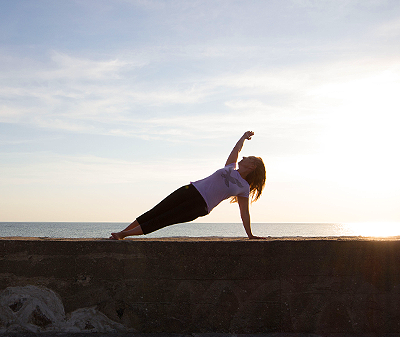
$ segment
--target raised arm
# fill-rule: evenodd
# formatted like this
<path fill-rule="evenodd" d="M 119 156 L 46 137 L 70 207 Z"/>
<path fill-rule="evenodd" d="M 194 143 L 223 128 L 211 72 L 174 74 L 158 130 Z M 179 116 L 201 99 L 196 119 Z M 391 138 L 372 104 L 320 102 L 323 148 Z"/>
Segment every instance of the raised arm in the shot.
<path fill-rule="evenodd" d="M 250 140 L 251 138 L 254 134 L 254 132 L 250 131 L 248 131 L 243 134 L 243 135 L 238 141 L 235 146 L 232 150 L 226 162 L 225 166 L 234 163 L 236 163 L 238 158 L 239 153 L 241 150 L 243 146 L 245 139 Z"/>

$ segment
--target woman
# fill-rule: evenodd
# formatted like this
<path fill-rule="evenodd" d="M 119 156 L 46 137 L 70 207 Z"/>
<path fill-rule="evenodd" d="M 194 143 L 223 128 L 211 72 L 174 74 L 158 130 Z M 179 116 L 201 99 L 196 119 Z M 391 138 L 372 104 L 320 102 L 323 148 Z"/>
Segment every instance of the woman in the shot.
<path fill-rule="evenodd" d="M 216 206 L 222 201 L 231 197 L 231 202 L 237 202 L 239 206 L 242 222 L 249 239 L 257 239 L 261 238 L 253 235 L 251 230 L 249 208 L 249 198 L 255 201 L 260 197 L 265 184 L 265 168 L 262 159 L 257 157 L 244 157 L 238 164 L 239 168 L 235 170 L 236 165 L 239 153 L 243 146 L 245 140 L 250 140 L 254 133 L 248 130 L 239 140 L 228 157 L 224 168 L 220 169 L 210 176 L 206 178 L 182 187 L 171 194 L 153 208 L 139 217 L 121 232 L 111 233 L 110 239 L 120 240 L 128 236 L 147 234 L 169 225 L 191 221 L 201 216 L 207 215 Z"/>

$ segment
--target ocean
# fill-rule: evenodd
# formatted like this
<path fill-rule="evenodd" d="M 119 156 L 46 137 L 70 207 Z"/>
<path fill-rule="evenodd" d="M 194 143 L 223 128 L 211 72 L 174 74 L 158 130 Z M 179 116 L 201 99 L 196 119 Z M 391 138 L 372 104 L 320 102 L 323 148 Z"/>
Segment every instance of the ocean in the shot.
<path fill-rule="evenodd" d="M 252 231 L 254 235 L 266 237 L 297 237 L 362 236 L 400 236 L 400 223 L 285 223 L 252 223 Z M 60 238 L 108 238 L 111 232 L 119 231 L 125 228 L 129 223 L 84 222 L 0 222 L 0 237 L 37 237 Z M 194 222 L 170 226 L 145 236 L 149 238 L 180 237 L 246 237 L 244 229 L 241 223 L 199 223 Z"/>

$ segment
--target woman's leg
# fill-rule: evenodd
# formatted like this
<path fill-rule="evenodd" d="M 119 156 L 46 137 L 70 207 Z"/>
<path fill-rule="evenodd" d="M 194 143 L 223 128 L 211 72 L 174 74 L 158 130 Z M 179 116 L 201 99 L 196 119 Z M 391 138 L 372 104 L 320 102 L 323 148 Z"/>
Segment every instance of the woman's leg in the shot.
<path fill-rule="evenodd" d="M 129 235 L 140 235 L 144 234 L 139 222 L 138 223 L 138 219 L 140 219 L 141 223 L 145 223 L 150 220 L 157 218 L 161 214 L 173 208 L 178 204 L 182 202 L 182 191 L 187 190 L 187 186 L 183 186 L 170 194 L 160 202 L 151 209 L 140 216 L 133 222 L 123 230 L 119 232 L 115 233 L 111 233 L 110 239 L 121 239 Z M 133 234 L 123 235 L 127 232 L 131 233 Z"/>
<path fill-rule="evenodd" d="M 123 230 L 120 232 L 124 231 L 128 231 L 138 226 L 140 226 L 139 222 L 136 220 L 133 222 Z"/>
<path fill-rule="evenodd" d="M 120 240 L 121 239 L 125 238 L 126 236 L 143 235 L 143 232 L 140 225 L 136 219 L 134 222 L 133 222 L 127 227 L 123 230 L 119 232 L 111 233 L 111 235 L 110 239 Z"/>
<path fill-rule="evenodd" d="M 139 217 L 132 223 L 122 231 L 117 233 L 112 233 L 111 239 L 122 239 L 127 236 L 136 235 L 147 234 L 169 225 L 178 223 L 191 221 L 200 216 L 204 216 L 208 213 L 205 201 L 193 185 L 186 185 L 175 191 L 150 210 Z"/>
<path fill-rule="evenodd" d="M 157 218 L 161 215 L 176 207 L 178 205 L 187 201 L 191 197 L 189 192 L 191 191 L 190 185 L 186 185 L 179 188 L 166 197 L 151 209 L 140 216 L 136 218 L 139 224 L 144 224 Z"/>
<path fill-rule="evenodd" d="M 139 221 L 142 224 L 141 227 L 144 234 L 148 234 L 170 225 L 188 222 L 192 221 L 199 217 L 207 214 L 208 213 L 206 205 L 204 201 L 200 202 L 196 202 L 196 200 L 189 198 L 188 199 L 172 208 L 155 217 L 148 221 L 143 223 Z"/>

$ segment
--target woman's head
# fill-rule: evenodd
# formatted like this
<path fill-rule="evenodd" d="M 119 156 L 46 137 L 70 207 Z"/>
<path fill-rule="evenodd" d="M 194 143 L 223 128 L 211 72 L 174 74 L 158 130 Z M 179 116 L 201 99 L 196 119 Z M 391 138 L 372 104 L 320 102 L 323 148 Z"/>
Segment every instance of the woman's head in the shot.
<path fill-rule="evenodd" d="M 262 159 L 259 157 L 249 156 L 251 157 L 247 157 L 253 161 L 254 167 L 253 171 L 248 174 L 245 179 L 250 185 L 250 193 L 251 201 L 253 202 L 259 199 L 260 196 L 265 185 L 266 177 L 266 173 L 265 166 Z"/>
<path fill-rule="evenodd" d="M 263 189 L 265 185 L 266 177 L 266 172 L 265 167 L 263 161 L 260 157 L 251 156 L 249 157 L 244 157 L 242 161 L 238 164 L 243 167 L 249 168 L 251 170 L 244 179 L 250 184 L 250 196 L 251 202 L 258 200 L 261 195 Z M 237 197 L 234 197 L 230 200 L 233 202 L 237 202 Z"/>

